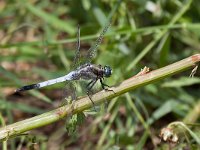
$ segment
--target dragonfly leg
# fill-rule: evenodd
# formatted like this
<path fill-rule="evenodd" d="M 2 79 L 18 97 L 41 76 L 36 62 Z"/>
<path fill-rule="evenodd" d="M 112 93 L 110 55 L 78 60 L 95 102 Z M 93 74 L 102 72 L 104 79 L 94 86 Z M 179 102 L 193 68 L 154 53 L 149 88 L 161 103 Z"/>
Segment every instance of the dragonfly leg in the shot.
<path fill-rule="evenodd" d="M 88 83 L 87 88 L 87 94 L 92 103 L 95 110 L 96 111 L 94 102 L 93 101 L 91 97 L 91 90 L 93 86 L 94 86 L 97 81 L 97 79 L 93 80 L 92 81 Z"/>
<path fill-rule="evenodd" d="M 95 107 L 95 103 L 93 101 L 91 96 L 91 92 L 89 91 L 87 91 L 87 94 L 89 98 L 92 103 L 94 109 L 97 113 L 97 111 Z"/>
<path fill-rule="evenodd" d="M 111 87 L 107 85 L 108 84 L 103 83 L 103 78 L 100 78 L 100 81 L 102 88 L 103 89 L 107 91 L 111 91 L 115 93 L 113 90 L 106 88 L 104 87 Z M 108 104 L 107 98 L 104 104 L 106 109 L 107 112 Z"/>
<path fill-rule="evenodd" d="M 97 81 L 98 79 L 97 78 L 88 83 L 87 88 L 87 90 L 91 90 Z"/>
<path fill-rule="evenodd" d="M 92 80 L 87 84 L 86 88 L 87 87 L 88 90 L 89 88 L 89 86 L 96 80 Z"/>
<path fill-rule="evenodd" d="M 111 91 L 116 94 L 114 91 L 114 90 L 107 88 L 104 87 L 110 87 L 110 86 L 102 82 L 104 81 L 100 78 L 100 81 L 102 88 L 103 89 L 107 91 Z"/>

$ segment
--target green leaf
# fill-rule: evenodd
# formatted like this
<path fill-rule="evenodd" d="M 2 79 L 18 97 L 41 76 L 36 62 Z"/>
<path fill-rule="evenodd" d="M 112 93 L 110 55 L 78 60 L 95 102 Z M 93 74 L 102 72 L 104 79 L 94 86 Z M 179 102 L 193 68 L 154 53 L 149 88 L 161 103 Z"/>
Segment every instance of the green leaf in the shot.
<path fill-rule="evenodd" d="M 12 109 L 21 110 L 23 112 L 38 114 L 41 114 L 45 112 L 43 109 L 35 108 L 37 107 L 29 106 L 27 105 L 22 103 L 10 102 L 3 99 L 1 99 L 0 102 L 0 108 L 3 109 L 7 109 L 14 110 Z"/>
<path fill-rule="evenodd" d="M 200 82 L 200 78 L 197 78 L 193 77 L 195 78 L 183 77 L 182 78 L 166 82 L 163 84 L 162 83 L 162 87 L 169 87 L 167 88 L 172 87 L 177 87 L 190 86 L 194 84 L 199 84 Z"/>
<path fill-rule="evenodd" d="M 51 25 L 56 28 L 59 29 L 63 30 L 69 33 L 69 34 L 73 34 L 75 33 L 75 29 L 71 24 L 67 23 L 67 19 L 66 21 L 63 21 L 58 18 L 51 13 L 48 13 L 39 8 L 38 8 L 34 6 L 29 3 L 26 3 L 26 7 L 30 12 L 39 17 L 43 20 L 44 20 Z"/>
<path fill-rule="evenodd" d="M 173 111 L 173 109 L 174 109 L 178 106 L 178 102 L 174 101 L 175 100 L 171 100 L 166 102 L 162 105 L 155 111 L 154 112 L 152 115 L 152 117 L 148 120 L 148 124 L 151 124 L 155 121 L 159 119 L 169 113 Z"/>

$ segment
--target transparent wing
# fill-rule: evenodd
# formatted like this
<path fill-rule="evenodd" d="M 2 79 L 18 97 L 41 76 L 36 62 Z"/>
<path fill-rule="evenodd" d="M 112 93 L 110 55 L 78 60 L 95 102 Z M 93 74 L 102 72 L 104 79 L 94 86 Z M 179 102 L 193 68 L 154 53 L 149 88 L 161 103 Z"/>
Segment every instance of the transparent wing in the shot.
<path fill-rule="evenodd" d="M 88 51 L 86 56 L 83 60 L 83 64 L 86 63 L 91 63 L 92 59 L 95 57 L 98 46 L 101 44 L 103 37 L 107 31 L 111 24 L 111 23 L 109 20 L 108 22 L 101 32 L 99 36 L 95 42 L 90 48 Z"/>
<path fill-rule="evenodd" d="M 70 82 L 66 82 L 66 84 L 64 88 L 63 89 L 62 96 L 63 100 L 63 104 L 70 103 L 74 100 L 78 99 L 77 98 L 76 87 L 76 83 L 73 81 L 68 81 Z"/>
<path fill-rule="evenodd" d="M 77 38 L 76 49 L 75 56 L 73 61 L 72 68 L 73 69 L 77 68 L 80 64 L 80 27 L 78 24 Z"/>
<path fill-rule="evenodd" d="M 77 83 L 74 81 L 66 81 L 65 87 L 63 89 L 62 95 L 62 99 L 64 99 L 64 103 L 66 103 L 66 101 L 71 100 L 76 100 L 77 98 L 77 94 L 76 89 Z M 78 24 L 77 36 L 77 40 L 76 47 L 75 56 L 73 62 L 71 66 L 72 66 L 71 69 L 72 70 L 76 69 L 80 64 L 80 27 Z"/>
<path fill-rule="evenodd" d="M 79 112 L 79 113 L 72 115 L 68 116 L 66 120 L 66 125 L 65 127 L 69 135 L 73 135 L 77 130 L 78 125 L 79 125 L 84 121 L 85 117 L 84 113 L 83 112 Z M 78 91 L 77 93 L 78 84 L 76 84 L 76 81 L 71 81 L 66 84 L 64 92 L 65 96 L 64 97 L 65 103 L 62 104 L 71 104 L 73 110 L 74 107 L 73 103 L 75 99 L 76 101 L 77 99 L 77 95 Z"/>

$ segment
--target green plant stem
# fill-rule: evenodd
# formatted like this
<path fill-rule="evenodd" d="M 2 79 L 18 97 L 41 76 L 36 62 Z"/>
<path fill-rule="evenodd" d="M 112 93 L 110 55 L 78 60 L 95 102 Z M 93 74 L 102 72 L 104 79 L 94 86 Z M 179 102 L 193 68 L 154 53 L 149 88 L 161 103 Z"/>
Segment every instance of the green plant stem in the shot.
<path fill-rule="evenodd" d="M 5 127 L 5 122 L 3 117 L 0 111 L 0 121 L 3 127 L 4 125 Z M 3 141 L 2 148 L 2 150 L 7 150 L 7 141 Z"/>
<path fill-rule="evenodd" d="M 181 17 L 189 8 L 191 3 L 192 3 L 192 0 L 188 0 L 186 3 L 171 20 L 164 30 L 161 31 L 157 34 L 156 35 L 155 39 L 150 42 L 138 55 L 132 62 L 133 63 L 130 63 L 126 70 L 126 71 L 130 71 L 148 52 L 158 43 L 163 36 L 164 38 L 164 35 L 168 32 L 168 28 L 173 26 Z"/>
<path fill-rule="evenodd" d="M 164 25 L 153 26 L 147 27 L 139 28 L 135 30 L 132 30 L 131 28 L 124 30 L 114 30 L 111 32 L 104 35 L 104 37 L 112 37 L 116 35 L 120 35 L 132 33 L 138 34 L 142 34 L 146 32 L 147 32 L 150 34 L 151 34 L 158 31 L 158 30 L 162 30 L 164 29 L 168 30 L 173 29 L 199 29 L 200 27 L 200 23 L 194 23 L 190 24 L 182 23 L 182 24 Z M 1 44 L 0 47 L 1 48 L 17 47 L 20 46 L 44 46 L 44 41 L 46 46 L 47 44 L 48 46 L 53 45 L 57 45 L 69 43 L 76 42 L 77 40 L 76 36 L 75 38 L 65 39 L 66 40 L 53 41 L 49 41 L 45 40 L 41 41 L 25 42 L 21 42 L 5 44 Z M 83 41 L 95 39 L 100 35 L 98 34 L 94 34 L 92 35 L 88 35 L 80 37 L 80 40 Z"/>
<path fill-rule="evenodd" d="M 183 122 L 186 124 L 191 123 L 189 124 L 194 124 L 198 119 L 200 115 L 200 99 L 198 99 L 194 106 L 193 106 L 189 112 L 184 119 Z"/>
<path fill-rule="evenodd" d="M 167 77 L 177 73 L 185 70 L 191 67 L 194 67 L 195 64 L 200 61 L 200 54 L 196 54 L 187 58 L 167 66 L 147 73 L 146 74 L 134 76 L 124 81 L 118 85 L 110 88 L 114 91 L 101 91 L 93 95 L 92 98 L 95 104 L 98 104 L 103 102 L 106 100 L 111 99 L 127 92 L 137 88 L 151 83 Z M 0 141 L 5 140 L 11 137 L 13 137 L 30 130 L 44 126 L 50 124 L 59 120 L 67 116 L 80 112 L 94 106 L 93 105 L 88 97 L 84 97 L 74 102 L 72 108 L 72 105 L 66 105 L 58 108 L 49 112 L 24 120 L 18 122 L 1 128 L 0 131 Z"/>
<path fill-rule="evenodd" d="M 200 145 L 200 140 L 199 136 L 190 129 L 187 125 L 182 122 L 178 121 L 170 123 L 167 127 L 174 130 L 175 131 L 177 132 L 175 133 L 183 132 L 187 131 L 192 137 L 192 139 L 193 137 L 195 141 Z"/>

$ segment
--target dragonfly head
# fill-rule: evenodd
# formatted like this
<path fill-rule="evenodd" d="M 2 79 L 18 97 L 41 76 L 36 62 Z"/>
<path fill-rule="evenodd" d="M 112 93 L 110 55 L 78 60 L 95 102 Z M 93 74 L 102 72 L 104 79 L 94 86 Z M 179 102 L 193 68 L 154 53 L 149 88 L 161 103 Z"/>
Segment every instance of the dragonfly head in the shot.
<path fill-rule="evenodd" d="M 111 67 L 106 65 L 105 67 L 104 65 L 104 77 L 108 78 L 109 77 L 111 76 L 112 72 L 112 71 Z"/>

